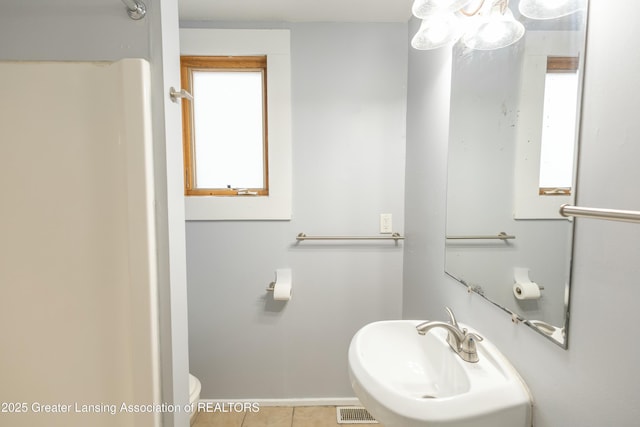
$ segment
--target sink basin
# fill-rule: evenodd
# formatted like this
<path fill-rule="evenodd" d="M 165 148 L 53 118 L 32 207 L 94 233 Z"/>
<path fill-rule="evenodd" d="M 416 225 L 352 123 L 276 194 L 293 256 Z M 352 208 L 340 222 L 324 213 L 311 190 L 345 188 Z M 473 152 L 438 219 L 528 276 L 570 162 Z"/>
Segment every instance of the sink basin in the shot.
<path fill-rule="evenodd" d="M 438 427 L 531 427 L 532 401 L 526 385 L 509 362 L 486 338 L 476 344 L 480 361 L 474 363 L 464 362 L 447 344 L 447 331 L 441 328 L 433 329 L 423 336 L 417 334 L 416 327 L 422 321 L 396 320 L 376 322 L 366 325 L 355 334 L 349 348 L 349 374 L 354 391 L 364 406 L 386 427 L 415 427 L 419 426 Z M 466 325 L 459 324 L 471 332 L 483 335 Z"/>

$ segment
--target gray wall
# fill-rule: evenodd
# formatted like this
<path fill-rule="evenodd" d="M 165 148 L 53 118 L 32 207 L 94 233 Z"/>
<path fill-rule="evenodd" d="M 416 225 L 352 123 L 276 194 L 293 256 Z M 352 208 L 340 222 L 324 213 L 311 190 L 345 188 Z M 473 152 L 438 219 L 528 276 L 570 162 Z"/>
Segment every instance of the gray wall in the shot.
<path fill-rule="evenodd" d="M 190 370 L 202 381 L 202 398 L 312 398 L 353 396 L 347 373 L 347 350 L 351 337 L 362 325 L 377 320 L 401 317 L 403 243 L 387 242 L 294 242 L 298 232 L 322 235 L 378 235 L 380 213 L 393 213 L 394 229 L 403 233 L 407 43 L 407 24 L 317 24 L 291 24 L 293 164 L 293 221 L 216 221 L 187 223 Z M 273 280 L 276 268 L 292 268 L 294 297 L 287 303 L 274 302 L 264 288 Z"/>
<path fill-rule="evenodd" d="M 0 4 L 0 60 L 92 60 L 101 61 L 125 58 L 149 58 L 149 19 L 134 21 L 128 17 L 125 6 L 119 0 L 55 0 L 43 1 L 3 0 Z"/>
<path fill-rule="evenodd" d="M 413 52 L 409 59 L 409 95 L 408 104 L 406 234 L 409 238 L 406 243 L 404 276 L 403 315 L 408 318 L 446 318 L 442 307 L 450 305 L 461 321 L 474 325 L 499 347 L 512 362 L 530 387 L 535 400 L 534 420 L 537 427 L 592 426 L 635 426 L 640 415 L 637 398 L 640 392 L 640 372 L 637 366 L 640 348 L 633 338 L 633 317 L 640 294 L 637 278 L 640 274 L 640 227 L 636 225 L 578 218 L 576 228 L 569 342 L 569 349 L 565 351 L 523 325 L 513 325 L 505 313 L 475 295 L 468 295 L 466 290 L 443 274 L 444 248 L 446 134 L 441 118 L 432 115 L 436 109 L 449 109 L 440 87 L 422 76 L 436 72 L 448 60 L 443 52 Z M 640 156 L 640 124 L 637 119 L 640 109 L 640 79 L 640 57 L 627 41 L 639 39 L 640 31 L 633 17 L 640 13 L 640 5 L 630 0 L 623 0 L 613 9 L 605 2 L 590 2 L 578 199 L 578 205 L 640 210 L 637 185 L 640 177 L 637 161 Z M 428 125 L 418 120 L 420 116 L 430 117 Z"/>

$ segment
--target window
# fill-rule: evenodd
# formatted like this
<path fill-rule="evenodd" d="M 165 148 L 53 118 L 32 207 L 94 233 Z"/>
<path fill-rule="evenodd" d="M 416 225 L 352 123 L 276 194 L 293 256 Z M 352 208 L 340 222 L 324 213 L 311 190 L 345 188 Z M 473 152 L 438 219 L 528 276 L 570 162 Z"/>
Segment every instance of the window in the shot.
<path fill-rule="evenodd" d="M 545 79 L 544 99 L 540 159 L 539 195 L 570 195 L 572 190 L 574 155 L 575 150 L 578 90 L 578 57 L 557 57 L 549 56 L 547 60 L 547 69 Z"/>
<path fill-rule="evenodd" d="M 244 57 L 260 58 L 264 65 L 249 64 L 242 72 L 248 74 L 261 70 L 262 78 L 253 79 L 260 81 L 267 98 L 262 98 L 262 111 L 253 115 L 262 116 L 262 125 L 255 128 L 252 134 L 261 134 L 264 140 L 253 145 L 256 156 L 247 156 L 247 149 L 233 144 L 240 153 L 214 151 L 212 155 L 207 153 L 208 147 L 201 147 L 196 136 L 192 151 L 191 163 L 195 164 L 195 170 L 185 170 L 185 177 L 192 175 L 191 189 L 185 192 L 185 216 L 188 221 L 199 220 L 290 220 L 292 212 L 292 164 L 290 31 L 278 29 L 249 30 L 205 29 L 182 28 L 180 32 L 180 52 L 183 57 L 234 57 L 230 61 Z M 205 175 L 209 169 L 218 172 L 221 168 L 203 168 L 200 164 L 200 154 L 207 161 L 221 160 L 225 167 L 234 156 L 256 173 L 245 182 L 230 174 L 221 178 Z M 194 110 L 207 110 L 213 107 L 198 107 L 200 88 L 196 82 Z M 192 68 L 203 71 L 204 76 L 209 76 L 215 72 L 198 66 Z M 227 107 L 236 99 L 227 100 L 222 103 Z M 246 189 L 246 194 L 238 196 L 238 189 Z M 217 77 L 230 70 L 215 71 Z M 230 134 L 234 137 L 239 126 L 234 127 Z M 242 108 L 242 115 L 247 114 L 247 108 Z M 241 72 L 233 71 L 236 76 Z"/>
<path fill-rule="evenodd" d="M 185 195 L 190 196 L 268 196 L 268 150 L 266 126 L 267 121 L 266 82 L 266 56 L 181 56 L 181 73 L 182 87 L 186 87 L 194 97 L 193 102 L 183 102 L 183 136 L 185 171 Z"/>

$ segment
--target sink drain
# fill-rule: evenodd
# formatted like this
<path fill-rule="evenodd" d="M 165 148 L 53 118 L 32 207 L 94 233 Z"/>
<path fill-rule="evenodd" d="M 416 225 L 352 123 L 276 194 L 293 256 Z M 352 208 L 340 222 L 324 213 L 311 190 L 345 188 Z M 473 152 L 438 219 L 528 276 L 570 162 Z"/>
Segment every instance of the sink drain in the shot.
<path fill-rule="evenodd" d="M 436 398 L 436 396 L 430 395 L 426 394 L 428 395 L 423 395 L 422 398 L 425 399 L 432 399 Z"/>

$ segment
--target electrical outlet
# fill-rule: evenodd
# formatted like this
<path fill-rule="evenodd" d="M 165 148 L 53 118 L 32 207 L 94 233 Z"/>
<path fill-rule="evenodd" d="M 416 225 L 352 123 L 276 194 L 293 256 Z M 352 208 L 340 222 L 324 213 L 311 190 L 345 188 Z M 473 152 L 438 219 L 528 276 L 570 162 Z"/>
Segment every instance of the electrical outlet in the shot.
<path fill-rule="evenodd" d="M 391 234 L 393 231 L 392 218 L 392 214 L 388 213 L 390 214 L 380 214 L 380 233 L 383 234 Z"/>

